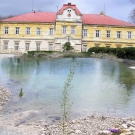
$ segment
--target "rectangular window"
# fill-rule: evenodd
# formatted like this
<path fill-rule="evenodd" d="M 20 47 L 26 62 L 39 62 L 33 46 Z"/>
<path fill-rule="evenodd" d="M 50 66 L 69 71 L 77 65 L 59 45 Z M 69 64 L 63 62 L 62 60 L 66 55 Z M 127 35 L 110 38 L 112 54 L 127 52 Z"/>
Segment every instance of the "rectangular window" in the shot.
<path fill-rule="evenodd" d="M 106 37 L 109 38 L 110 38 L 110 31 L 107 30 L 106 33 Z"/>
<path fill-rule="evenodd" d="M 121 38 L 121 31 L 117 31 L 117 38 Z"/>
<path fill-rule="evenodd" d="M 4 50 L 8 50 L 8 42 L 4 42 L 3 50 L 4 48 Z"/>
<path fill-rule="evenodd" d="M 71 34 L 75 34 L 75 27 L 72 26 L 71 29 Z"/>
<path fill-rule="evenodd" d="M 37 35 L 41 35 L 41 28 L 37 28 Z"/>
<path fill-rule="evenodd" d="M 95 44 L 95 47 L 100 47 L 100 44 Z"/>
<path fill-rule="evenodd" d="M 65 27 L 64 25 L 62 28 L 62 34 L 66 34 L 67 32 L 66 28 L 67 29 L 66 25 Z"/>
<path fill-rule="evenodd" d="M 132 37 L 132 32 L 130 31 L 128 31 L 128 39 L 131 39 Z"/>
<path fill-rule="evenodd" d="M 26 34 L 29 35 L 30 35 L 30 27 L 27 27 L 26 30 Z"/>
<path fill-rule="evenodd" d="M 9 27 L 5 27 L 5 34 L 8 34 L 9 32 Z"/>
<path fill-rule="evenodd" d="M 88 33 L 87 35 L 87 29 L 84 29 L 83 32 L 83 36 L 86 37 L 87 37 Z"/>
<path fill-rule="evenodd" d="M 106 45 L 106 48 L 110 48 L 111 45 Z"/>
<path fill-rule="evenodd" d="M 117 49 L 118 48 L 121 48 L 122 45 L 120 44 L 116 44 Z"/>
<path fill-rule="evenodd" d="M 15 34 L 20 34 L 20 29 L 21 28 L 17 27 L 15 29 Z"/>
<path fill-rule="evenodd" d="M 133 45 L 126 45 L 127 49 L 129 47 L 133 47 Z"/>
<path fill-rule="evenodd" d="M 15 48 L 13 49 L 18 50 L 19 50 L 19 43 L 15 43 Z"/>
<path fill-rule="evenodd" d="M 39 51 L 40 49 L 40 43 L 36 43 L 36 50 Z"/>
<path fill-rule="evenodd" d="M 100 30 L 96 30 L 96 34 L 95 37 L 100 37 Z"/>
<path fill-rule="evenodd" d="M 53 35 L 53 28 L 50 28 L 50 30 L 49 34 L 52 35 Z"/>
<path fill-rule="evenodd" d="M 25 50 L 28 51 L 29 49 L 29 47 L 30 43 L 25 43 Z"/>

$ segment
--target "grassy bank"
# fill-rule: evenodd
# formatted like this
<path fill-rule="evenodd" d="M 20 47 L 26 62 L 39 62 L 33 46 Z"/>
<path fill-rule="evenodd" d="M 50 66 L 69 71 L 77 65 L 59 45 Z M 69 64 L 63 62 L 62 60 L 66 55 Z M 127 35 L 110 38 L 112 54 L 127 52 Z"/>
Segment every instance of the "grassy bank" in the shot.
<path fill-rule="evenodd" d="M 65 57 L 69 57 L 73 58 L 80 57 L 91 57 L 89 56 L 93 53 L 89 52 L 82 52 L 84 53 L 78 52 L 62 52 L 48 51 L 28 51 L 28 53 L 27 54 L 23 54 L 23 57 L 26 58 L 52 58 Z"/>

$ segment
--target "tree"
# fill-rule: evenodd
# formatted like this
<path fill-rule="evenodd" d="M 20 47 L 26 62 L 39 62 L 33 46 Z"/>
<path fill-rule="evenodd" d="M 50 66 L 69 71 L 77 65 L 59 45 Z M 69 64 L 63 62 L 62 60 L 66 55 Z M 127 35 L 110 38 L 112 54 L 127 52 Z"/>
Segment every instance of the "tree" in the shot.
<path fill-rule="evenodd" d="M 129 17 L 131 22 L 135 24 L 135 7 L 130 13 Z M 135 4 L 135 0 L 131 0 L 129 1 L 133 4 Z"/>
<path fill-rule="evenodd" d="M 74 49 L 73 47 L 72 47 L 70 42 L 66 42 L 63 46 L 63 51 L 70 51 Z"/>

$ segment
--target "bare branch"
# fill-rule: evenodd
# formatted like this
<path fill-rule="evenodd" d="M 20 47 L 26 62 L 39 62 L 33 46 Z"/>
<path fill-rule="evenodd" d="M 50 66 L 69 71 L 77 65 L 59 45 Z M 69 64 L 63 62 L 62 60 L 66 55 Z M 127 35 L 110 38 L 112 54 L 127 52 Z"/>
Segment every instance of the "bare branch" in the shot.
<path fill-rule="evenodd" d="M 135 0 L 130 0 L 131 3 L 135 4 Z"/>
<path fill-rule="evenodd" d="M 135 9 L 133 9 L 130 13 L 129 18 L 131 22 L 135 24 Z M 135 0 L 134 0 L 134 1 L 135 1 Z"/>

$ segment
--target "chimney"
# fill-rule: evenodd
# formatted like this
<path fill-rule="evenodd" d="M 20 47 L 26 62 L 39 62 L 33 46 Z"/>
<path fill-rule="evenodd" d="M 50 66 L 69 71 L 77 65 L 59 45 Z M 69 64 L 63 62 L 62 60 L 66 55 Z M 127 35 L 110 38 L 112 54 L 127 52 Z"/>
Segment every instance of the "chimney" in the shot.
<path fill-rule="evenodd" d="M 102 11 L 101 10 L 100 15 L 104 15 L 106 14 Z"/>
<path fill-rule="evenodd" d="M 71 5 L 71 3 L 68 3 L 68 5 Z"/>

